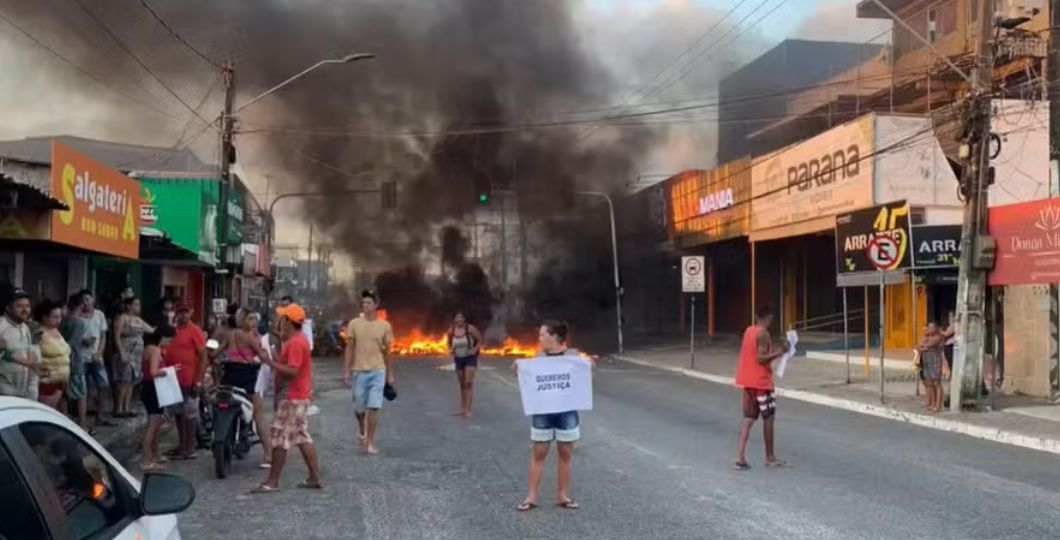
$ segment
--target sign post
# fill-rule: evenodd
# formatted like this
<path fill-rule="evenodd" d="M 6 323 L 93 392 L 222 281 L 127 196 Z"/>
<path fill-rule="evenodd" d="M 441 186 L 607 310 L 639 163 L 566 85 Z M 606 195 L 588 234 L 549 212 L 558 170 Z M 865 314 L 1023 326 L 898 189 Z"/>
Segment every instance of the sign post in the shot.
<path fill-rule="evenodd" d="M 886 287 L 884 270 L 879 271 L 880 278 L 879 293 L 879 328 L 880 350 L 879 367 L 880 375 L 880 402 L 885 403 L 885 297 Z"/>
<path fill-rule="evenodd" d="M 906 254 L 908 243 L 908 234 L 899 240 L 887 236 L 878 235 L 868 241 L 867 255 L 870 262 L 877 270 L 879 275 L 879 328 L 880 350 L 879 355 L 880 401 L 885 403 L 885 317 L 886 271 L 891 268 L 900 264 L 902 256 Z"/>
<path fill-rule="evenodd" d="M 705 257 L 701 256 L 684 256 L 682 259 L 682 292 L 690 294 L 690 366 L 693 370 L 695 366 L 695 293 L 702 293 L 706 291 L 706 285 L 704 272 L 705 264 Z"/>
<path fill-rule="evenodd" d="M 850 384 L 851 380 L 850 365 L 849 333 L 848 318 L 848 311 L 847 290 L 844 286 L 842 290 L 843 308 L 843 321 L 844 343 L 846 367 L 846 383 Z"/>
<path fill-rule="evenodd" d="M 908 204 L 904 201 L 899 201 L 836 216 L 837 283 L 841 286 L 866 286 L 864 309 L 866 335 L 869 327 L 869 308 L 868 287 L 878 281 L 879 291 L 879 353 L 880 401 L 885 401 L 886 284 L 890 283 L 904 283 L 904 278 L 896 282 L 894 278 L 902 278 L 901 272 L 911 267 L 913 258 Z M 866 336 L 866 376 L 868 371 L 868 341 Z"/>

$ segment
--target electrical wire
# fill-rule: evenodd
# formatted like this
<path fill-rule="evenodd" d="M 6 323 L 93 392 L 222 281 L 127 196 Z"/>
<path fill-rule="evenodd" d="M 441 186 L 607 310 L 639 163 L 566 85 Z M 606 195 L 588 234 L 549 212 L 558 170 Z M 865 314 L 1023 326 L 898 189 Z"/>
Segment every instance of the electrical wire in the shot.
<path fill-rule="evenodd" d="M 647 94 L 643 99 L 647 99 L 671 87 L 689 74 L 700 58 L 712 49 L 716 48 L 729 33 L 741 25 L 771 0 L 762 0 L 762 2 L 755 6 L 752 10 L 733 26 L 726 30 L 718 40 L 702 50 L 686 64 L 682 71 Z M 725 44 L 725 46 L 731 45 L 735 40 L 754 27 L 785 4 L 789 0 L 780 0 L 773 8 L 764 15 L 743 29 Z M 577 138 L 579 143 L 584 140 L 596 129 L 592 127 Z M 593 125 L 598 126 L 611 120 L 605 119 L 600 123 Z"/>
<path fill-rule="evenodd" d="M 181 147 L 184 139 L 188 131 L 194 123 L 195 117 L 190 114 L 176 141 L 169 148 L 163 149 L 137 161 L 146 163 L 160 157 L 162 158 L 158 160 L 158 165 L 165 165 L 179 152 L 186 150 L 187 146 Z M 196 110 L 201 110 L 220 80 L 219 76 L 212 81 L 196 108 Z M 127 163 L 117 166 L 120 168 L 132 165 L 134 163 Z M 205 130 L 199 132 L 200 134 L 205 133 Z"/>
<path fill-rule="evenodd" d="M 892 144 L 859 157 L 856 161 L 846 163 L 856 163 L 891 153 L 912 148 L 919 144 L 934 144 L 934 125 L 928 127 L 911 134 Z M 732 178 L 744 172 L 748 172 L 755 167 L 784 152 L 784 148 L 752 160 L 750 165 L 731 172 L 725 176 L 716 178 L 715 183 Z M 734 202 L 726 210 L 732 209 L 787 190 L 791 187 L 786 184 L 779 187 Z M 711 224 L 705 229 L 716 229 L 723 228 L 750 220 L 750 215 L 734 218 L 718 223 Z M 703 218 L 705 216 L 693 216 L 682 220 L 671 222 L 671 226 L 695 219 Z M 693 231 L 688 234 L 693 234 L 701 231 Z M 691 193 L 698 193 L 703 189 Z"/>
<path fill-rule="evenodd" d="M 95 13 L 86 6 L 83 0 L 71 0 L 123 50 L 145 71 L 150 75 L 172 96 L 206 125 L 212 124 L 204 118 L 171 88 L 148 66 L 102 21 L 99 18 Z"/>
<path fill-rule="evenodd" d="M 436 130 L 414 130 L 387 132 L 355 132 L 342 130 L 345 126 L 322 126 L 322 129 L 313 129 L 315 126 L 274 126 L 245 122 L 245 125 L 259 128 L 240 130 L 242 134 L 264 133 L 268 132 L 337 137 L 372 138 L 403 137 L 440 137 L 524 131 L 596 123 L 598 119 L 571 118 L 545 122 L 510 125 L 472 127 L 460 129 Z M 717 108 L 728 105 L 797 94 L 811 90 L 848 85 L 852 83 L 891 79 L 892 74 L 878 76 L 854 78 L 807 86 L 781 91 L 741 97 L 723 101 L 716 101 L 669 108 L 634 112 L 612 117 L 613 120 L 639 118 Z M 810 113 L 791 113 L 793 114 L 772 117 L 738 118 L 725 119 L 722 123 L 739 122 L 748 122 L 806 116 Z M 657 122 L 656 126 L 671 123 L 687 123 L 691 121 L 714 121 L 719 119 L 712 117 L 697 118 L 691 117 L 683 117 L 666 122 Z M 906 73 L 928 73 L 920 70 L 910 70 Z M 631 125 L 617 123 L 611 122 L 615 125 Z M 827 112 L 820 115 L 827 116 Z"/>
<path fill-rule="evenodd" d="M 705 109 L 719 108 L 729 105 L 793 95 L 813 90 L 876 81 L 889 80 L 893 77 L 891 73 L 864 77 L 857 77 L 786 89 L 782 91 L 768 92 L 727 99 L 702 102 L 698 100 L 683 100 L 655 103 L 659 105 L 672 105 L 669 108 L 643 111 L 613 117 L 617 119 L 640 116 L 642 112 L 648 115 L 666 114 Z M 552 120 L 533 123 L 518 124 L 510 126 L 536 126 L 540 124 L 550 124 L 555 122 L 588 123 L 598 122 L 598 118 L 576 118 L 581 114 L 594 112 L 602 109 L 594 108 L 566 112 L 561 116 L 538 115 Z M 243 121 L 244 125 L 266 128 L 336 130 L 352 127 L 351 125 L 332 125 L 310 126 L 303 125 L 287 126 L 273 126 Z M 490 121 L 479 120 L 475 122 L 465 122 L 470 125 L 466 129 L 489 129 L 511 127 L 503 125 L 489 125 Z M 930 72 L 922 69 L 912 69 L 895 72 L 905 75 L 926 74 Z M 644 106 L 648 104 L 637 105 Z"/>
<path fill-rule="evenodd" d="M 79 73 L 93 81 L 102 87 L 127 100 L 160 115 L 173 119 L 180 119 L 177 115 L 161 109 L 113 86 L 106 81 L 66 57 L 21 26 L 2 12 L 0 12 L 0 18 L 13 28 L 56 59 L 73 68 Z"/>
<path fill-rule="evenodd" d="M 779 2 L 771 9 L 737 34 L 730 39 L 724 46 L 728 46 L 735 42 L 737 39 L 759 24 L 775 12 L 781 7 L 786 4 L 788 0 L 779 0 Z M 646 97 L 649 98 L 653 95 L 665 91 L 684 78 L 691 72 L 693 65 L 690 63 L 677 77 L 668 82 Z M 738 28 L 741 23 L 752 15 L 759 9 L 764 6 L 766 2 L 763 2 L 736 25 L 733 29 Z M 710 50 L 709 48 L 701 52 L 693 61 L 696 61 Z"/>
<path fill-rule="evenodd" d="M 861 156 L 855 162 L 859 162 L 865 159 L 909 149 L 923 143 L 935 144 L 934 124 L 904 138 L 877 151 Z M 739 175 L 778 155 L 788 149 L 781 149 L 766 155 L 755 158 L 748 166 L 722 177 L 714 178 L 714 184 Z M 743 199 L 736 202 L 726 209 L 735 207 L 752 202 L 756 199 L 771 195 L 789 189 L 789 185 Z M 750 219 L 749 215 L 715 224 L 710 224 L 707 228 L 722 228 L 740 223 Z M 1041 125 L 1030 125 L 1010 130 L 1005 135 L 1040 129 Z M 684 223 L 704 217 L 703 215 L 694 215 L 672 224 Z M 683 195 L 690 198 L 711 188 L 701 188 Z M 700 231 L 692 231 L 688 233 L 694 233 Z"/>
<path fill-rule="evenodd" d="M 192 45 L 165 21 L 146 0 L 140 0 L 140 3 L 143 7 L 171 36 L 184 45 L 187 49 L 206 62 L 216 68 L 221 69 L 221 65 L 210 58 Z"/>
<path fill-rule="evenodd" d="M 363 171 L 359 173 L 352 173 L 335 165 L 331 164 L 311 155 L 304 150 L 298 147 L 294 148 L 296 154 L 308 161 L 315 163 L 328 169 L 336 173 L 352 178 L 361 178 L 369 173 L 376 172 L 375 170 Z"/>
<path fill-rule="evenodd" d="M 726 13 L 695 40 L 674 59 L 661 70 L 655 74 L 643 88 L 636 91 L 619 105 L 607 109 L 610 111 L 625 111 L 632 101 L 637 100 L 640 94 L 646 90 L 650 90 L 655 81 L 675 65 L 684 57 L 692 51 L 726 20 L 738 10 L 747 0 L 740 0 L 736 5 L 729 9 Z M 608 115 L 605 115 L 601 122 L 605 120 Z M 587 130 L 591 130 L 594 126 L 590 126 Z"/>

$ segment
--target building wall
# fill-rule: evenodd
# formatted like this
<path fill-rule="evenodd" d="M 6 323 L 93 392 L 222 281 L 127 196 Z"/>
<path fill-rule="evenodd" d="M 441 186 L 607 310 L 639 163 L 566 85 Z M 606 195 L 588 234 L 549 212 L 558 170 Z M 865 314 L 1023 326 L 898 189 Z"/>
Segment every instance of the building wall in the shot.
<path fill-rule="evenodd" d="M 1047 286 L 1027 286 L 1009 286 L 1005 287 L 1004 306 L 1004 327 L 1005 379 L 1003 388 L 1004 392 L 1017 392 L 1033 396 L 1050 397 L 1049 359 L 1050 355 L 1049 302 Z"/>
<path fill-rule="evenodd" d="M 839 96 L 867 96 L 889 87 L 891 83 L 891 51 L 889 47 L 881 46 L 872 46 L 858 53 L 858 57 L 865 58 L 864 62 L 858 63 L 820 82 L 819 86 L 791 96 L 787 104 L 787 114 L 792 116 L 805 113 L 832 102 Z"/>
<path fill-rule="evenodd" d="M 796 40 L 786 40 L 719 82 L 720 117 L 716 163 L 726 163 L 747 155 L 758 155 L 776 149 L 769 144 L 748 140 L 747 135 L 771 125 L 789 113 L 788 103 L 796 93 L 760 99 L 747 99 L 752 96 L 779 93 L 814 85 L 865 61 L 878 53 L 882 46 L 871 44 Z"/>
<path fill-rule="evenodd" d="M 970 11 L 968 2 L 964 0 L 950 0 L 942 2 L 932 2 L 922 0 L 908 3 L 895 11 L 902 17 L 922 36 L 930 40 L 934 49 L 948 56 L 955 56 L 969 52 L 974 39 L 969 25 Z M 902 25 L 895 24 L 893 32 L 894 53 L 895 57 L 894 68 L 896 81 L 908 80 L 922 77 L 925 69 L 938 61 L 937 53 L 926 46 Z"/>

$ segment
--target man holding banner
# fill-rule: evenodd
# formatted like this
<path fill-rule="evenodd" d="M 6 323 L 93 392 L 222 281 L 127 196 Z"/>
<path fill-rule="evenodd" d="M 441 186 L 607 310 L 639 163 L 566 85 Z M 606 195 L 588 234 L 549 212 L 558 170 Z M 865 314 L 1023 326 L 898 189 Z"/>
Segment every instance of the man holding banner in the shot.
<path fill-rule="evenodd" d="M 574 442 L 580 438 L 578 410 L 592 410 L 592 374 L 593 362 L 567 347 L 569 328 L 566 323 L 550 321 L 542 325 L 539 332 L 539 340 L 542 355 L 528 359 L 517 360 L 512 367 L 517 372 L 524 413 L 531 417 L 531 430 L 532 450 L 529 466 L 529 486 L 526 498 L 516 508 L 520 511 L 528 511 L 537 507 L 538 486 L 552 441 L 556 440 L 557 454 L 557 489 L 556 506 L 572 510 L 580 507 L 568 494 L 570 482 Z"/>

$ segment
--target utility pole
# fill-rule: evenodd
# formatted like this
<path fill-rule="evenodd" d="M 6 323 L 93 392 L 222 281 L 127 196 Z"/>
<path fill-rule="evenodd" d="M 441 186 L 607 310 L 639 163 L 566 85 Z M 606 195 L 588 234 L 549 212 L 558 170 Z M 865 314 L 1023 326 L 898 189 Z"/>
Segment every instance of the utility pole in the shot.
<path fill-rule="evenodd" d="M 1049 56 L 1046 61 L 1049 108 L 1049 143 L 1050 173 L 1049 192 L 1052 197 L 1060 195 L 1060 0 L 1052 0 L 1049 7 L 1050 13 L 1050 31 L 1048 45 Z M 1050 315 L 1050 368 L 1060 365 L 1060 290 L 1055 283 L 1049 285 Z M 1056 384 L 1056 380 L 1051 380 L 1052 385 Z"/>
<path fill-rule="evenodd" d="M 987 236 L 987 211 L 988 205 L 990 122 L 994 59 L 994 45 L 991 41 L 995 18 L 995 3 L 979 2 L 978 57 L 969 97 L 969 104 L 962 155 L 965 159 L 962 177 L 962 191 L 965 195 L 957 301 L 957 332 L 952 370 L 950 408 L 957 413 L 965 402 L 979 403 L 979 392 L 981 387 L 986 336 L 986 306 L 987 272 L 992 263 L 992 257 L 983 257 L 991 250 L 992 242 Z"/>
<path fill-rule="evenodd" d="M 221 179 L 219 189 L 218 215 L 220 224 L 218 244 L 220 249 L 219 262 L 222 268 L 227 267 L 228 237 L 229 220 L 228 215 L 228 199 L 232 184 L 231 179 L 231 167 L 235 153 L 233 144 L 234 120 L 232 113 L 235 94 L 235 73 L 233 64 L 229 62 L 222 67 L 222 82 L 225 92 L 221 123 L 220 168 Z M 218 295 L 223 294 L 223 285 L 216 288 Z"/>
<path fill-rule="evenodd" d="M 501 260 L 501 285 L 503 292 L 505 290 L 503 308 L 504 306 L 504 321 L 507 322 L 510 314 L 510 301 L 511 295 L 508 290 L 508 263 L 507 240 L 507 214 L 506 210 L 507 202 L 507 191 L 499 197 L 500 209 L 500 238 Z"/>
<path fill-rule="evenodd" d="M 306 283 L 305 288 L 307 296 L 311 295 L 314 286 L 313 281 L 313 239 L 314 227 L 312 222 L 310 222 L 309 228 L 308 249 L 306 275 Z"/>

